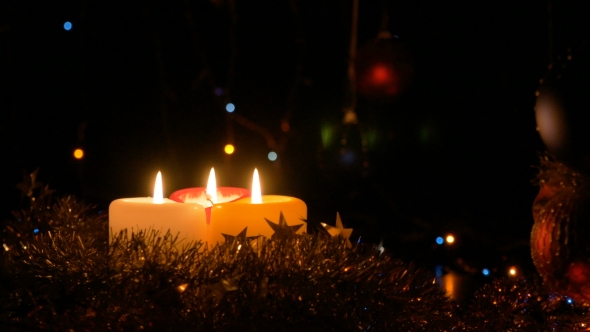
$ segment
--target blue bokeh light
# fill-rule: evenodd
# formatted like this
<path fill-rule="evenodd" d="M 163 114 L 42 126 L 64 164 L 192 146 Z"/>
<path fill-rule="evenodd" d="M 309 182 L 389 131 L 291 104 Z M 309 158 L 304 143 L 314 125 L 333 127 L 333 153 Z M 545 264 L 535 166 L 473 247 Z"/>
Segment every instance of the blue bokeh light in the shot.
<path fill-rule="evenodd" d="M 351 164 L 355 161 L 356 157 L 353 151 L 349 150 L 344 150 L 342 151 L 341 152 L 341 157 L 340 155 L 341 162 L 347 165 Z"/>
<path fill-rule="evenodd" d="M 226 111 L 230 113 L 234 112 L 235 110 L 235 105 L 232 103 L 228 103 L 226 106 Z"/>
<path fill-rule="evenodd" d="M 490 273 L 489 269 L 485 268 L 482 270 L 482 274 L 485 276 L 488 276 Z"/>
<path fill-rule="evenodd" d="M 444 239 L 443 238 L 439 236 L 439 237 L 436 238 L 436 243 L 440 245 L 442 245 L 444 243 Z"/>
<path fill-rule="evenodd" d="M 39 233 L 39 229 L 35 229 L 32 231 L 36 234 Z"/>
<path fill-rule="evenodd" d="M 574 301 L 572 301 L 574 300 L 568 297 L 566 297 L 567 300 L 565 301 L 569 304 L 573 304 Z"/>
<path fill-rule="evenodd" d="M 441 276 L 442 278 L 443 272 L 443 266 L 441 265 L 437 265 L 435 268 L 435 273 L 436 277 L 440 278 Z"/>
<path fill-rule="evenodd" d="M 268 158 L 270 161 L 274 161 L 276 160 L 278 156 L 276 152 L 272 151 L 268 153 Z"/>
<path fill-rule="evenodd" d="M 72 23 L 68 21 L 66 21 L 63 26 L 66 31 L 70 31 L 72 28 Z"/>

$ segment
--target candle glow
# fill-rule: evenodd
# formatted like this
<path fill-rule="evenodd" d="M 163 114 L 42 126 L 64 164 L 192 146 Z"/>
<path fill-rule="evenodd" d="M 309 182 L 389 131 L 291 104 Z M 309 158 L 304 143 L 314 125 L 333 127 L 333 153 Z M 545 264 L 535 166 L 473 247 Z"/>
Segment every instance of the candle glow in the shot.
<path fill-rule="evenodd" d="M 259 175 L 257 169 L 255 168 L 253 175 L 252 187 L 251 196 L 251 203 L 254 204 L 261 204 L 262 202 L 261 188 L 260 184 Z"/>
<path fill-rule="evenodd" d="M 217 190 L 215 172 L 213 167 L 210 172 L 210 173 L 207 184 L 206 191 L 207 198 L 210 199 L 213 204 L 217 204 L 218 202 L 218 195 Z"/>

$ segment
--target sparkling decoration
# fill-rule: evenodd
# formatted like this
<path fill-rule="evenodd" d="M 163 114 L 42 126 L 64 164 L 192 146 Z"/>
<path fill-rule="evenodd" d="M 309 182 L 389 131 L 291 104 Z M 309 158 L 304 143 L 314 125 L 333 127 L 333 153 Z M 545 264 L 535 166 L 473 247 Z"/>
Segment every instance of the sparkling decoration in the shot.
<path fill-rule="evenodd" d="M 329 234 L 333 237 L 341 237 L 345 242 L 347 246 L 351 249 L 352 245 L 349 239 L 352 233 L 353 229 L 345 229 L 344 227 L 341 219 L 339 213 L 337 213 L 336 218 L 336 223 L 335 227 L 322 223 L 322 225 Z"/>
<path fill-rule="evenodd" d="M 569 48 L 566 54 L 557 57 L 556 61 L 549 65 L 548 73 L 540 82 L 540 89 L 536 92 L 537 98 L 535 109 L 537 125 L 537 129 L 549 151 L 560 161 L 571 167 L 585 171 L 590 171 L 590 123 L 590 99 L 588 95 L 590 88 L 590 46 L 587 42 L 577 47 Z"/>
<path fill-rule="evenodd" d="M 541 168 L 538 178 L 540 189 L 533 205 L 533 216 L 535 221 L 531 237 L 531 247 L 532 257 L 536 267 L 547 286 L 554 291 L 559 292 L 570 297 L 575 301 L 586 304 L 590 304 L 590 248 L 587 243 L 590 236 L 590 178 L 572 169 L 560 162 L 556 162 L 545 156 L 541 161 Z"/>
<path fill-rule="evenodd" d="M 128 236 L 125 231 L 112 235 L 109 242 L 106 215 L 71 197 L 56 198 L 48 187 L 36 181 L 37 172 L 32 172 L 19 186 L 28 202 L 24 209 L 14 213 L 14 220 L 2 224 L 1 238 L 4 250 L 0 255 L 0 331 L 218 331 L 571 331 L 586 330 L 590 323 L 589 307 L 579 305 L 574 298 L 551 293 L 536 279 L 505 278 L 491 282 L 477 292 L 467 307 L 461 307 L 445 297 L 429 271 L 395 259 L 372 246 L 360 244 L 348 249 L 343 239 L 290 233 L 283 238 L 258 238 L 256 247 L 251 245 L 245 230 L 221 245 L 206 249 L 200 242 L 179 244 L 174 236 L 147 230 Z M 290 227 L 279 218 L 277 226 Z"/>

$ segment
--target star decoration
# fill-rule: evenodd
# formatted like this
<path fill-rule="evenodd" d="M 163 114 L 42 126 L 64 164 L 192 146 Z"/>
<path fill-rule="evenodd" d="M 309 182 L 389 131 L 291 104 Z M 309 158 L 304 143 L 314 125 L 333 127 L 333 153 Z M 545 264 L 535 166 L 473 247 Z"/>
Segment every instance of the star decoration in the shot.
<path fill-rule="evenodd" d="M 233 243 L 244 244 L 249 245 L 251 241 L 258 239 L 261 235 L 255 236 L 247 236 L 247 228 L 246 226 L 239 234 L 235 236 L 222 233 L 225 239 L 226 243 Z"/>
<path fill-rule="evenodd" d="M 272 237 L 277 237 L 281 239 L 287 238 L 295 234 L 303 225 L 303 224 L 296 225 L 290 226 L 286 223 L 283 213 L 281 211 L 278 224 L 271 221 L 265 218 L 266 221 L 273 230 L 275 232 Z"/>
<path fill-rule="evenodd" d="M 211 292 L 208 295 L 208 297 L 213 298 L 216 304 L 219 304 L 222 299 L 227 292 L 234 291 L 238 289 L 237 281 L 246 274 L 244 273 L 231 277 L 224 277 L 217 283 L 210 285 L 204 287 Z"/>
<path fill-rule="evenodd" d="M 334 237 L 339 236 L 345 239 L 347 247 L 351 249 L 352 245 L 349 239 L 352 233 L 353 229 L 344 228 L 339 213 L 337 213 L 336 220 L 336 225 L 335 227 L 322 223 L 322 225 L 331 236 Z"/>

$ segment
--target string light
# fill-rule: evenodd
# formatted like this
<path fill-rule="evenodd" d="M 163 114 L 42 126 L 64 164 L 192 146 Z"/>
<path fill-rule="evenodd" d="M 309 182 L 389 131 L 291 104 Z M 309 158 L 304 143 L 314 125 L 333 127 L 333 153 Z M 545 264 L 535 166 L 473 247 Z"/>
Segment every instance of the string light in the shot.
<path fill-rule="evenodd" d="M 73 154 L 74 158 L 79 160 L 83 158 L 84 156 L 84 151 L 82 149 L 78 148 L 74 150 Z"/>
<path fill-rule="evenodd" d="M 225 153 L 229 155 L 233 154 L 235 150 L 235 147 L 231 144 L 227 144 L 224 148 Z"/>
<path fill-rule="evenodd" d="M 278 156 L 276 152 L 272 151 L 268 153 L 268 158 L 270 161 L 274 161 L 276 160 Z"/>
<path fill-rule="evenodd" d="M 446 238 L 446 242 L 449 244 L 453 244 L 455 241 L 455 239 L 453 235 L 448 235 Z"/>
<path fill-rule="evenodd" d="M 436 238 L 436 242 L 438 245 L 442 245 L 444 243 L 444 239 L 443 238 L 439 236 L 439 237 Z"/>
<path fill-rule="evenodd" d="M 66 21 L 63 26 L 66 31 L 70 31 L 72 28 L 72 23 L 68 21 Z"/>
<path fill-rule="evenodd" d="M 228 103 L 226 106 L 226 111 L 230 113 L 234 112 L 235 110 L 235 105 L 232 103 Z"/>

